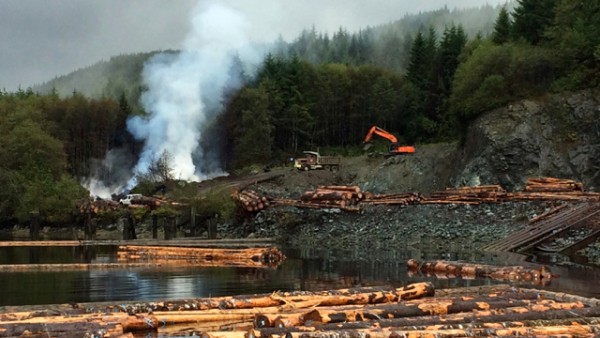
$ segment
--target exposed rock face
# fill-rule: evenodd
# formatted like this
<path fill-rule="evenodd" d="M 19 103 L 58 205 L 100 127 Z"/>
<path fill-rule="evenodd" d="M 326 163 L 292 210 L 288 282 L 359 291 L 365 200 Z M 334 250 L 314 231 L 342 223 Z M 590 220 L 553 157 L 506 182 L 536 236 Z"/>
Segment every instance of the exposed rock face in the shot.
<path fill-rule="evenodd" d="M 470 129 L 463 150 L 462 163 L 457 167 L 458 171 L 453 181 L 454 185 L 499 184 L 510 190 L 521 190 L 527 177 L 546 176 L 575 179 L 583 182 L 586 190 L 600 190 L 600 88 L 571 94 L 561 94 L 538 100 L 525 100 L 488 113 L 476 120 Z"/>

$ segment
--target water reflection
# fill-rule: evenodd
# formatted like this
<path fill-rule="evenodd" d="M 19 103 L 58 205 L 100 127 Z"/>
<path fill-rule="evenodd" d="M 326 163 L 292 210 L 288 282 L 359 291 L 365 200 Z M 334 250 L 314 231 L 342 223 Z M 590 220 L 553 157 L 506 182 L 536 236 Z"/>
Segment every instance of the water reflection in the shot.
<path fill-rule="evenodd" d="M 367 255 L 348 251 L 283 250 L 287 258 L 277 269 L 245 268 L 179 268 L 175 267 L 95 270 L 83 271 L 0 273 L 0 305 L 46 304 L 76 302 L 123 302 L 183 299 L 241 294 L 268 293 L 275 291 L 310 290 L 321 290 L 373 285 L 391 285 L 396 287 L 420 281 L 433 281 L 437 288 L 443 288 L 505 283 L 486 279 L 441 279 L 409 274 L 406 265 L 407 259 L 431 260 L 435 259 L 456 260 L 486 264 L 517 265 L 538 257 L 528 257 L 511 254 L 493 254 L 477 252 L 434 252 L 414 250 L 372 252 Z M 0 248 L 0 264 L 57 263 L 82 263 L 115 262 L 116 247 L 54 247 Z M 578 265 L 550 265 L 552 272 L 561 276 L 542 288 L 547 290 L 577 294 L 583 296 L 600 298 L 600 290 L 592 281 L 600 280 L 600 269 Z M 541 286 L 519 285 L 530 288 Z"/>

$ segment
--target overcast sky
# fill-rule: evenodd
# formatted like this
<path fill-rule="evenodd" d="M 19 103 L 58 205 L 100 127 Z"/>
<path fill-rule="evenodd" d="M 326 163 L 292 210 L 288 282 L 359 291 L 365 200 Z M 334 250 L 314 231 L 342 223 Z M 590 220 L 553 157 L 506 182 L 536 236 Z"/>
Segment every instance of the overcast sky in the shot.
<path fill-rule="evenodd" d="M 189 16 L 196 4 L 215 0 L 0 0 L 0 89 L 12 91 L 48 81 L 56 76 L 65 75 L 79 68 L 85 67 L 119 54 L 179 48 L 189 27 Z M 502 4 L 505 0 L 277 0 L 220 0 L 246 15 L 251 25 L 250 34 L 257 41 L 272 41 L 281 34 L 286 40 L 291 40 L 304 28 L 315 27 L 317 31 L 333 33 L 341 26 L 351 31 L 400 19 L 405 15 L 442 8 L 445 4 L 449 9 Z"/>

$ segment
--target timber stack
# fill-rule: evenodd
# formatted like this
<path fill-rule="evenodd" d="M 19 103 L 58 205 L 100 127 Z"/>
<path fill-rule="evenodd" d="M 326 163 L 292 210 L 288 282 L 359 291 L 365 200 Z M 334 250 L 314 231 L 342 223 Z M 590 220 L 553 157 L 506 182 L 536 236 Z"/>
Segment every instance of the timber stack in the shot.
<path fill-rule="evenodd" d="M 525 200 L 568 201 L 600 201 L 600 193 L 589 192 L 585 192 L 582 183 L 573 180 L 548 177 L 543 177 L 539 178 L 529 178 L 523 192 L 508 193 L 506 198 L 512 200 Z"/>
<path fill-rule="evenodd" d="M 321 205 L 342 206 L 340 207 L 355 206 L 363 199 L 364 195 L 358 186 L 319 186 L 314 190 L 305 192 L 301 197 L 301 201 L 308 203 L 312 203 Z"/>
<path fill-rule="evenodd" d="M 301 196 L 300 200 L 296 200 L 281 198 L 276 198 L 272 199 L 272 205 L 277 206 L 292 206 L 300 208 L 324 209 L 331 208 L 337 208 L 346 211 L 355 212 L 360 210 L 360 202 L 364 199 L 364 195 L 358 186 L 319 186 L 314 190 L 307 191 Z"/>
<path fill-rule="evenodd" d="M 24 311 L 0 313 L 0 336 L 55 336 L 68 334 L 82 336 L 103 331 L 103 337 L 139 336 L 143 335 L 180 336 L 197 335 L 208 338 L 289 337 L 323 338 L 328 337 L 364 337 L 381 338 L 404 337 L 509 336 L 559 335 L 566 337 L 593 337 L 599 333 L 600 300 L 538 290 L 517 288 L 506 285 L 491 285 L 457 289 L 435 290 L 429 281 L 399 287 L 364 287 L 325 291 L 299 291 L 264 294 L 219 297 L 131 304 L 92 304 L 58 305 L 45 311 Z"/>
<path fill-rule="evenodd" d="M 430 196 L 421 201 L 421 204 L 470 204 L 491 203 L 497 203 L 505 196 L 506 192 L 500 185 L 485 185 L 483 186 L 462 187 L 450 189 L 450 187 L 444 191 L 433 192 Z"/>
<path fill-rule="evenodd" d="M 423 196 L 418 193 L 411 193 L 389 194 L 375 194 L 367 192 L 365 194 L 365 199 L 360 203 L 362 204 L 379 205 L 377 204 L 394 205 L 411 205 L 420 204 L 423 200 Z"/>
<path fill-rule="evenodd" d="M 508 192 L 499 185 L 468 186 L 466 187 L 450 188 L 432 193 L 428 196 L 423 196 L 419 193 L 377 194 L 361 191 L 359 186 L 319 186 L 315 189 L 304 192 L 299 200 L 261 196 L 252 190 L 236 191 L 231 195 L 234 199 L 246 212 L 257 212 L 269 206 L 292 206 L 300 208 L 311 208 L 318 209 L 337 208 L 341 210 L 354 212 L 360 211 L 362 205 L 408 205 L 431 204 L 460 204 L 477 205 L 483 203 L 501 203 L 515 201 L 600 201 L 600 193 L 590 192 L 585 192 L 582 183 L 571 180 L 546 177 L 528 179 L 525 189 L 520 192 Z"/>
<path fill-rule="evenodd" d="M 121 207 L 119 203 L 115 201 L 109 200 L 99 199 L 95 200 L 89 199 L 85 199 L 78 202 L 76 206 L 80 214 L 98 214 L 104 212 L 108 212 L 117 210 Z"/>
<path fill-rule="evenodd" d="M 257 212 L 267 207 L 271 204 L 269 199 L 264 196 L 260 196 L 257 192 L 250 190 L 244 190 L 242 191 L 234 191 L 231 195 L 238 205 L 242 207 L 245 211 L 252 212 Z"/>
<path fill-rule="evenodd" d="M 220 248 L 179 247 L 171 246 L 155 246 L 125 245 L 118 248 L 117 255 L 119 263 L 132 263 L 145 262 L 161 263 L 165 265 L 180 265 L 213 266 L 264 267 L 275 268 L 285 260 L 285 255 L 275 247 L 261 248 L 246 248 L 242 249 Z"/>

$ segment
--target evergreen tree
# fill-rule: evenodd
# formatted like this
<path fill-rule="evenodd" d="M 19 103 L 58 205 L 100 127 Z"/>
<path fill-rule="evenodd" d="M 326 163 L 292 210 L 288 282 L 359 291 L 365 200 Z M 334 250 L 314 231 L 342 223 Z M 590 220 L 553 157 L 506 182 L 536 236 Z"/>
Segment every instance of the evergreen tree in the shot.
<path fill-rule="evenodd" d="M 244 88 L 239 96 L 242 103 L 241 120 L 235 131 L 236 138 L 235 139 L 234 150 L 235 166 L 242 167 L 254 164 L 264 164 L 269 162 L 271 158 L 272 145 L 273 140 L 271 134 L 272 126 L 268 109 L 268 97 L 266 92 L 262 89 Z"/>
<path fill-rule="evenodd" d="M 425 75 L 428 73 L 427 64 L 428 64 L 427 59 L 426 41 L 422 33 L 418 32 L 413 42 L 410 52 L 409 63 L 407 67 L 407 77 L 409 81 L 419 88 L 426 88 L 426 79 Z"/>
<path fill-rule="evenodd" d="M 467 37 L 463 29 L 460 25 L 458 27 L 453 24 L 445 29 L 440 45 L 439 58 L 439 66 L 441 70 L 439 75 L 438 84 L 438 89 L 440 93 L 440 105 L 444 104 L 444 102 L 450 95 L 455 72 L 459 64 L 459 58 L 467 42 Z M 445 111 L 445 107 L 437 107 L 441 112 Z"/>
<path fill-rule="evenodd" d="M 554 7 L 558 0 L 517 0 L 518 5 L 515 9 L 513 15 L 512 34 L 515 39 L 523 38 L 528 42 L 534 45 L 538 44 L 543 40 L 545 30 L 552 25 L 554 18 Z"/>
<path fill-rule="evenodd" d="M 600 2 L 593 1 L 561 0 L 557 6 L 555 24 L 547 33 L 549 43 L 558 53 L 568 74 L 566 82 L 571 82 L 570 87 L 584 87 L 599 84 L 600 62 Z"/>
<path fill-rule="evenodd" d="M 494 30 L 492 36 L 492 41 L 497 44 L 502 44 L 508 42 L 510 38 L 511 30 L 511 23 L 508 11 L 506 7 L 502 7 L 499 14 L 494 26 Z"/>

